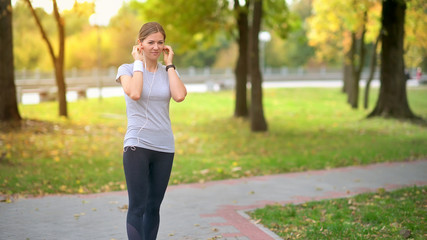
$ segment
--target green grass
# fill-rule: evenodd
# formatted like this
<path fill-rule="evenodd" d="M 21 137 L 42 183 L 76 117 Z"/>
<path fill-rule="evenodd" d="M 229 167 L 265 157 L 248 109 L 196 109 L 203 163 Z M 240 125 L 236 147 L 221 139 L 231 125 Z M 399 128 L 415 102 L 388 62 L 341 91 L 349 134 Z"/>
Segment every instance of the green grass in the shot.
<path fill-rule="evenodd" d="M 260 223 L 266 226 L 284 239 L 394 239 L 426 239 L 427 235 L 427 226 L 425 222 L 427 214 L 426 206 L 427 200 L 427 187 L 414 187 L 416 186 L 385 193 L 384 189 L 380 189 L 375 193 L 362 194 L 349 198 L 319 201 L 296 205 L 291 204 L 283 206 L 277 205 L 271 205 L 262 209 L 258 209 L 250 213 L 251 217 L 255 219 L 261 219 Z"/>
<path fill-rule="evenodd" d="M 264 109 L 269 128 L 268 133 L 251 133 L 248 120 L 233 118 L 234 102 L 234 95 L 232 91 L 215 93 L 191 93 L 184 102 L 171 104 L 171 116 L 176 142 L 176 154 L 171 179 L 171 184 L 195 182 L 250 176 L 368 164 L 377 162 L 411 160 L 427 157 L 427 128 L 407 122 L 375 118 L 369 119 L 364 118 L 370 111 L 362 110 L 352 110 L 346 103 L 346 98 L 338 89 L 296 88 L 294 89 L 265 89 L 264 94 Z M 90 99 L 68 103 L 70 119 L 57 118 L 57 103 L 51 103 L 19 106 L 22 116 L 27 119 L 37 119 L 37 121 L 28 121 L 25 127 L 17 132 L 0 133 L 0 194 L 32 194 L 37 195 L 49 193 L 90 193 L 126 189 L 122 165 L 122 142 L 126 127 L 125 103 L 123 98 Z M 408 89 L 408 96 L 411 107 L 415 113 L 427 119 L 427 87 Z M 371 95 L 373 99 L 378 89 L 374 89 Z"/>

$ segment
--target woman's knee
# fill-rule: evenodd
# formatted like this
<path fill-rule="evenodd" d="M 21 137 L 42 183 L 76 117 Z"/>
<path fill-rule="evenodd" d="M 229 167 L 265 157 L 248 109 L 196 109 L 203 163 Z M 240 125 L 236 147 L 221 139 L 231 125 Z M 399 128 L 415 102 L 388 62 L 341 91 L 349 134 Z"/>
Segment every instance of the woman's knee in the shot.
<path fill-rule="evenodd" d="M 146 207 L 144 206 L 134 206 L 130 205 L 128 210 L 128 214 L 130 214 L 137 217 L 142 217 L 146 211 Z"/>
<path fill-rule="evenodd" d="M 160 208 L 163 198 L 164 197 L 158 198 L 153 197 L 155 196 L 151 196 L 151 198 L 148 202 L 146 206 L 146 207 L 145 211 L 148 212 L 153 213 L 157 212 L 157 214 L 160 210 Z"/>

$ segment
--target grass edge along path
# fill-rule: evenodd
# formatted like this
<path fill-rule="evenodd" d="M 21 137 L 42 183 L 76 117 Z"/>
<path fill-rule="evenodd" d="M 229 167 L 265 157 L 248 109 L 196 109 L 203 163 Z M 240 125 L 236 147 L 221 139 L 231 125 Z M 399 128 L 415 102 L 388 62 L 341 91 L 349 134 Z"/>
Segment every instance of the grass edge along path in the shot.
<path fill-rule="evenodd" d="M 283 205 L 269 205 L 264 208 L 258 209 L 248 213 L 251 217 L 268 228 L 279 236 L 284 239 L 410 239 L 419 240 L 427 238 L 427 226 L 426 222 L 427 210 L 427 186 L 412 186 L 388 192 L 381 188 L 373 193 L 366 193 L 347 198 L 333 199 L 329 200 L 315 201 L 296 205 L 292 204 Z"/>

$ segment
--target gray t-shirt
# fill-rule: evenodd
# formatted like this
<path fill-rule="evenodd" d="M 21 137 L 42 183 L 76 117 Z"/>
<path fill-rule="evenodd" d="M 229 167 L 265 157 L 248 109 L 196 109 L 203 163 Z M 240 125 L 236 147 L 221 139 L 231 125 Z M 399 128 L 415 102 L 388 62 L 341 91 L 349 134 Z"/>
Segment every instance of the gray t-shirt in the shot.
<path fill-rule="evenodd" d="M 127 115 L 127 131 L 124 140 L 124 147 L 139 147 L 162 152 L 175 153 L 174 139 L 169 114 L 169 105 L 171 97 L 169 83 L 169 79 L 164 65 L 158 63 L 158 70 L 154 73 L 150 72 L 144 68 L 143 73 L 143 91 L 140 99 L 136 101 L 131 99 L 126 93 L 125 96 Z M 118 72 L 116 78 L 116 82 L 120 83 L 120 76 L 124 75 L 133 76 L 133 64 L 123 64 L 118 68 Z"/>

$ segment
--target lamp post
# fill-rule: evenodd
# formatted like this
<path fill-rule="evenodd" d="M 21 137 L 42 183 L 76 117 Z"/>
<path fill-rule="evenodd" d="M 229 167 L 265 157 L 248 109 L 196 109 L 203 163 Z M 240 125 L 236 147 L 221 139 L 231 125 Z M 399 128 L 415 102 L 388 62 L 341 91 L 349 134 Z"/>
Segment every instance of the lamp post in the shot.
<path fill-rule="evenodd" d="M 265 47 L 266 43 L 270 41 L 271 40 L 271 36 L 269 32 L 265 31 L 260 31 L 258 37 L 259 38 L 261 46 L 260 45 L 261 52 L 260 65 L 262 69 L 263 74 L 265 71 L 266 66 L 265 65 L 265 58 L 266 56 L 265 51 Z"/>
<path fill-rule="evenodd" d="M 94 72 L 94 75 L 97 80 L 97 83 L 99 91 L 99 100 L 102 100 L 102 81 L 99 75 L 99 72 L 101 64 L 100 62 L 101 58 L 101 45 L 100 26 L 102 25 L 102 21 L 101 23 L 100 18 L 96 12 L 90 16 L 89 21 L 90 25 L 94 26 L 96 28 L 97 36 L 97 52 L 96 57 L 97 55 L 96 64 L 96 68 Z"/>

